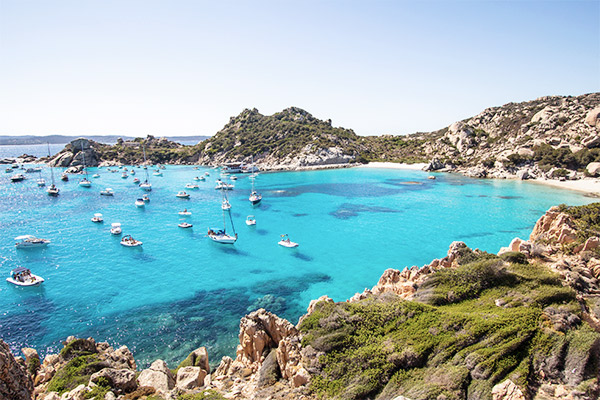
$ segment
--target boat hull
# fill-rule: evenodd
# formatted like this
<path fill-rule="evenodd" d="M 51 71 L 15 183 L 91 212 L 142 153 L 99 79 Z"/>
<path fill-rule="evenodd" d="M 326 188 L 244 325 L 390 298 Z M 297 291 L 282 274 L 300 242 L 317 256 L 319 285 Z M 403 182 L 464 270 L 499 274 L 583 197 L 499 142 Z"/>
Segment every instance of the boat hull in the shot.
<path fill-rule="evenodd" d="M 32 274 L 30 279 L 24 282 L 18 281 L 14 279 L 11 277 L 7 278 L 6 281 L 13 284 L 17 286 L 26 287 L 33 286 L 37 286 L 44 282 L 44 279 L 36 275 Z"/>

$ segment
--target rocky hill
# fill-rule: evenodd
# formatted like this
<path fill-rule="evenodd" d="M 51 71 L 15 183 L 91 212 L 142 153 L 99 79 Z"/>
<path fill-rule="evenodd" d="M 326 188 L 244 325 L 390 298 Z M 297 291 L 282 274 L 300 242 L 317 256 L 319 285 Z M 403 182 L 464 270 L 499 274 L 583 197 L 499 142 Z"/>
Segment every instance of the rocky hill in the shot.
<path fill-rule="evenodd" d="M 214 165 L 226 162 L 241 161 L 250 162 L 251 158 L 264 169 L 290 169 L 302 167 L 355 163 L 359 161 L 362 147 L 360 138 L 351 130 L 333 127 L 330 120 L 324 121 L 317 119 L 302 109 L 292 107 L 270 116 L 261 115 L 256 109 L 247 109 L 237 116 L 230 119 L 229 123 L 212 137 L 198 145 L 200 163 Z"/>
<path fill-rule="evenodd" d="M 161 138 L 157 139 L 149 135 L 146 139 L 138 138 L 127 141 L 120 139 L 113 145 L 102 144 L 85 138 L 79 138 L 72 141 L 62 150 L 48 161 L 51 166 L 67 168 L 71 167 L 75 170 L 82 168 L 84 159 L 87 166 L 94 167 L 101 165 L 138 165 L 144 163 L 143 147 L 145 147 L 147 163 L 154 164 L 166 163 L 171 164 L 186 164 L 194 161 L 193 146 L 186 146 Z"/>
<path fill-rule="evenodd" d="M 537 223 L 528 240 L 516 238 L 496 255 L 469 249 L 463 242 L 453 242 L 445 257 L 422 267 L 385 271 L 377 285 L 337 304 L 326 296 L 312 301 L 296 326 L 261 308 L 241 319 L 236 358 L 224 357 L 216 369 L 211 370 L 206 349 L 200 346 L 172 371 L 161 359 L 139 373 L 130 351 L 124 346 L 117 349 L 90 339 L 67 338 L 60 354 L 47 355 L 42 362 L 35 349 L 22 349 L 26 359 L 14 358 L 4 343 L 0 340 L 0 397 L 14 399 L 74 400 L 91 399 L 205 400 L 232 399 L 372 399 L 381 400 L 436 399 L 503 400 L 548 399 L 593 400 L 600 395 L 600 203 L 578 207 L 552 207 Z"/>

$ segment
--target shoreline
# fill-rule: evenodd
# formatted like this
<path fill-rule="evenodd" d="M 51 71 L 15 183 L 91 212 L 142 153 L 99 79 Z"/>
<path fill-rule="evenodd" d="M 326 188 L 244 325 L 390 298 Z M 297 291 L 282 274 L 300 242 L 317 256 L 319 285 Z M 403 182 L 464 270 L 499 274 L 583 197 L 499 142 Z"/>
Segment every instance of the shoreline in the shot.
<path fill-rule="evenodd" d="M 419 163 L 409 164 L 405 163 L 383 162 L 370 162 L 367 164 L 362 164 L 355 167 L 360 168 L 374 168 L 387 169 L 410 170 L 422 170 L 430 164 L 426 163 Z"/>
<path fill-rule="evenodd" d="M 600 179 L 583 179 L 568 181 L 551 180 L 549 179 L 538 178 L 536 179 L 526 180 L 523 182 L 528 182 L 543 185 L 585 193 L 593 197 L 600 197 Z"/>

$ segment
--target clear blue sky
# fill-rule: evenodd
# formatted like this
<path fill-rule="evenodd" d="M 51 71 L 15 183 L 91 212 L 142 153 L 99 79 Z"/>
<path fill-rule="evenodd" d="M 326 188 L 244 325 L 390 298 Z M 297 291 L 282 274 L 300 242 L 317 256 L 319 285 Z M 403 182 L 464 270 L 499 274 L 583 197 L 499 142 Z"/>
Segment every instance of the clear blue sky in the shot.
<path fill-rule="evenodd" d="M 488 107 L 533 99 L 546 95 L 575 95 L 600 91 L 600 1 L 358 1 L 338 0 L 308 1 L 66 0 L 0 0 L 0 135 L 44 134 L 212 135 L 245 108 L 257 108 L 262 114 L 272 114 L 290 106 L 302 107 L 320 119 L 332 119 L 333 125 L 354 129 L 359 135 L 398 134 L 435 130 L 474 115 Z"/>

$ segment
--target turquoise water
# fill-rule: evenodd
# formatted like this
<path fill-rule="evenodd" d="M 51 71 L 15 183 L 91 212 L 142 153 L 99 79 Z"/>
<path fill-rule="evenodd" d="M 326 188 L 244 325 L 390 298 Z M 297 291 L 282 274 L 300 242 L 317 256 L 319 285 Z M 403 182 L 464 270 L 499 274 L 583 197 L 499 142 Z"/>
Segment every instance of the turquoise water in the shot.
<path fill-rule="evenodd" d="M 144 193 L 129 179 L 103 169 L 90 169 L 90 173 L 101 173 L 89 189 L 79 187 L 75 176 L 68 182 L 57 181 L 62 195 L 52 199 L 36 186 L 35 175 L 21 183 L 10 183 L 9 175 L 0 170 L 0 271 L 5 276 L 18 265 L 26 266 L 46 280 L 40 288 L 19 288 L 0 281 L 0 335 L 16 353 L 22 346 L 34 347 L 43 354 L 59 350 L 61 341 L 71 334 L 130 347 L 141 367 L 160 357 L 173 366 L 195 348 L 207 345 L 211 363 L 217 363 L 222 355 L 234 356 L 240 317 L 262 306 L 295 323 L 311 300 L 325 294 L 340 302 L 376 283 L 384 269 L 426 264 L 445 255 L 452 240 L 464 240 L 470 247 L 495 252 L 516 236 L 526 238 L 536 221 L 552 204 L 585 204 L 594 200 L 576 193 L 518 181 L 477 180 L 449 174 L 437 174 L 437 180 L 428 180 L 425 172 L 360 168 L 337 170 L 261 174 L 256 180 L 257 189 L 263 194 L 263 203 L 253 208 L 247 200 L 251 183 L 246 175 L 240 175 L 235 190 L 228 192 L 239 240 L 234 246 L 214 243 L 204 236 L 207 228 L 222 225 L 221 192 L 214 190 L 215 170 L 205 182 L 197 182 L 201 190 L 189 190 L 191 200 L 176 199 L 175 194 L 207 169 L 193 170 L 191 166 L 169 166 L 162 177 L 152 176 L 151 202 L 143 209 L 135 208 L 134 201 Z M 15 250 L 13 238 L 26 233 L 53 241 L 45 250 Z M 144 242 L 142 248 L 125 248 L 109 232 L 111 222 L 122 222 L 124 232 Z M 186 208 L 194 213 L 187 220 L 195 225 L 191 230 L 176 227 L 181 219 L 177 212 Z M 277 246 L 281 233 L 301 244 L 296 250 Z M 105 224 L 93 224 L 90 219 L 96 211 L 104 214 Z M 249 227 L 243 222 L 248 214 L 256 215 L 257 226 Z M 115 189 L 114 198 L 98 195 L 106 186 Z M 136 176 L 143 179 L 143 170 L 139 169 Z M 48 168 L 43 173 L 49 182 Z"/>

